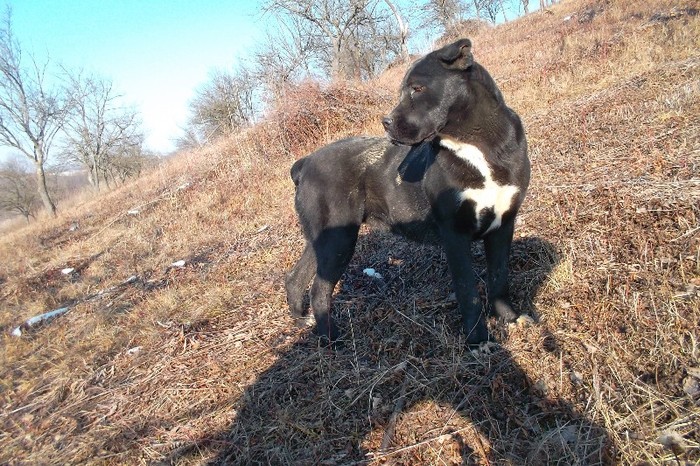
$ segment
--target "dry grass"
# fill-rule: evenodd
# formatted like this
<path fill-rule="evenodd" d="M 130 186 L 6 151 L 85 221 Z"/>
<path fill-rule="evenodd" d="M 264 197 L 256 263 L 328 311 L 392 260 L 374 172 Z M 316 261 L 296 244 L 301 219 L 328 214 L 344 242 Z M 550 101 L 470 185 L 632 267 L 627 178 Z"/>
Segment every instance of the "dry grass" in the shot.
<path fill-rule="evenodd" d="M 506 25 L 474 32 L 475 56 L 492 72 L 510 104 L 524 117 L 531 147 L 534 179 L 520 218 L 512 258 L 512 290 L 518 306 L 538 317 L 536 326 L 506 328 L 490 323 L 501 345 L 492 355 L 474 356 L 465 351 L 442 251 L 365 229 L 353 261 L 338 290 L 335 310 L 346 339 L 338 352 L 320 349 L 308 329 L 294 328 L 284 301 L 283 274 L 300 255 L 302 240 L 293 211 L 288 169 L 294 159 L 315 146 L 354 132 L 380 133 L 377 117 L 389 109 L 400 72 L 393 69 L 375 85 L 300 86 L 265 124 L 197 152 L 183 154 L 139 180 L 95 199 L 82 199 L 59 216 L 5 234 L 0 243 L 1 411 L 0 462 L 12 464 L 143 464 L 147 463 L 318 464 L 697 464 L 700 460 L 700 221 L 700 20 L 692 2 L 654 0 L 609 2 L 570 1 Z M 6 332 L 27 317 L 70 303 L 70 313 L 18 339 Z M 375 267 L 385 278 L 380 282 L 361 274 L 364 267 Z M 69 278 L 59 272 L 67 265 L 78 271 Z M 183 268 L 169 266 L 179 258 L 187 261 Z M 128 285 L 119 285 L 132 274 L 138 278 Z"/>

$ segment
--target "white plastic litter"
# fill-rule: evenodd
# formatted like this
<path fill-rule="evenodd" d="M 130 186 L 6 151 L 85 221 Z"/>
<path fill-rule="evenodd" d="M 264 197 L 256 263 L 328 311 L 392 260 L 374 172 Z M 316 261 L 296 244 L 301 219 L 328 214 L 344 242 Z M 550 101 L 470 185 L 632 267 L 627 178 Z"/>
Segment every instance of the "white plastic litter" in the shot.
<path fill-rule="evenodd" d="M 142 348 L 141 346 L 137 346 L 127 350 L 126 353 L 128 355 L 135 355 L 141 352 Z"/>
<path fill-rule="evenodd" d="M 62 274 L 67 275 L 71 274 L 75 269 L 71 267 L 69 267 L 61 270 Z"/>
<path fill-rule="evenodd" d="M 364 268 L 363 273 L 370 277 L 378 279 L 382 279 L 384 277 L 373 268 Z"/>
<path fill-rule="evenodd" d="M 68 312 L 70 308 L 68 307 L 62 307 L 30 318 L 23 323 L 19 326 L 14 329 L 11 333 L 12 336 L 19 337 L 22 335 L 22 329 L 26 330 L 41 323 L 43 323 Z"/>
<path fill-rule="evenodd" d="M 123 284 L 130 284 L 137 281 L 138 280 L 138 276 L 136 275 L 132 275 L 123 282 Z"/>
<path fill-rule="evenodd" d="M 184 260 L 179 260 L 177 261 L 172 263 L 171 266 L 174 267 L 184 267 L 186 263 L 186 261 Z"/>

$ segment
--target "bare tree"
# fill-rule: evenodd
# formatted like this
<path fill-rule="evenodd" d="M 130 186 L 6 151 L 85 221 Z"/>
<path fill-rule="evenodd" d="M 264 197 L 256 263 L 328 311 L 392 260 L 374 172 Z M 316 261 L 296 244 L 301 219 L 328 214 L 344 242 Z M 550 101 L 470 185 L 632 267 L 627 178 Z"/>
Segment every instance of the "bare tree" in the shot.
<path fill-rule="evenodd" d="M 56 214 L 56 207 L 49 194 L 44 167 L 49 157 L 51 145 L 64 123 L 70 104 L 63 88 L 56 86 L 49 86 L 47 76 L 48 63 L 40 64 L 32 58 L 28 69 L 23 68 L 21 46 L 14 36 L 11 25 L 11 12 L 8 8 L 0 26 L 0 145 L 8 146 L 16 149 L 33 162 L 36 174 L 38 192 L 47 211 Z"/>
<path fill-rule="evenodd" d="M 408 38 L 408 25 L 403 19 L 399 11 L 394 4 L 385 0 L 385 1 L 368 2 L 365 11 L 368 20 L 361 24 L 355 29 L 350 37 L 352 46 L 351 50 L 356 53 L 353 64 L 357 70 L 355 76 L 364 79 L 370 79 L 376 76 L 390 63 L 398 57 L 404 60 L 408 58 L 407 42 Z M 383 7 L 389 6 L 388 10 Z"/>
<path fill-rule="evenodd" d="M 406 53 L 407 26 L 403 21 L 395 5 L 390 1 L 378 0 L 268 0 L 263 8 L 265 12 L 275 14 L 283 21 L 287 18 L 296 18 L 300 35 L 312 44 L 307 48 L 312 54 L 311 58 L 315 63 L 310 67 L 317 67 L 333 78 L 349 79 L 372 76 L 376 72 L 377 62 L 387 62 L 389 56 L 401 55 Z M 392 26 L 394 20 L 398 23 L 399 31 L 397 34 Z M 380 7 L 385 4 L 389 10 Z"/>
<path fill-rule="evenodd" d="M 424 20 L 425 24 L 435 25 L 436 23 L 442 27 L 444 31 L 452 31 L 460 22 L 464 20 L 468 11 L 468 7 L 464 0 L 428 0 L 425 9 L 426 16 Z"/>
<path fill-rule="evenodd" d="M 407 61 L 409 57 L 408 46 L 409 28 L 408 24 L 404 19 L 399 10 L 391 0 L 384 0 L 385 2 L 392 12 L 396 20 L 398 28 L 398 35 L 400 51 L 400 56 L 403 61 Z"/>
<path fill-rule="evenodd" d="M 303 28 L 301 24 L 304 20 L 294 15 L 287 18 L 277 18 L 275 25 L 277 33 L 268 33 L 265 39 L 255 53 L 255 67 L 252 73 L 255 80 L 264 91 L 262 95 L 266 96 L 267 103 L 283 96 L 288 85 L 295 82 L 308 75 L 312 75 L 313 59 L 316 52 L 313 38 L 303 33 Z"/>
<path fill-rule="evenodd" d="M 112 83 L 108 80 L 92 76 L 86 77 L 74 75 L 70 77 L 73 103 L 71 111 L 65 125 L 67 143 L 64 152 L 64 158 L 69 161 L 76 162 L 88 169 L 90 184 L 99 191 L 101 182 L 109 183 L 110 167 L 121 154 L 140 150 L 144 138 L 141 131 L 137 111 L 120 105 L 121 96 L 114 91 Z"/>
<path fill-rule="evenodd" d="M 352 29 L 356 27 L 358 23 L 364 20 L 363 13 L 367 0 L 355 0 L 351 1 L 339 0 L 269 0 L 267 4 L 263 7 L 265 11 L 298 18 L 303 20 L 299 22 L 305 37 L 313 38 L 316 43 L 323 42 L 325 46 L 318 48 L 320 52 L 325 51 L 329 53 L 330 73 L 333 77 L 349 77 L 353 74 L 353 70 L 343 70 L 342 55 L 347 48 L 346 43 Z"/>
<path fill-rule="evenodd" d="M 480 15 L 485 15 L 492 23 L 496 23 L 499 12 L 502 13 L 504 20 L 507 21 L 507 19 L 504 5 L 503 0 L 474 0 L 476 8 Z"/>
<path fill-rule="evenodd" d="M 473 14 L 474 16 L 477 20 L 481 20 L 483 15 L 482 14 L 481 4 L 483 0 L 472 0 L 471 3 L 471 7 L 473 10 Z"/>
<path fill-rule="evenodd" d="M 208 82 L 198 89 L 194 98 L 189 105 L 192 115 L 190 122 L 190 139 L 206 142 L 220 136 L 247 125 L 253 121 L 256 111 L 256 101 L 255 97 L 256 83 L 253 73 L 245 67 L 240 67 L 232 72 L 217 70 L 212 73 Z"/>
<path fill-rule="evenodd" d="M 547 10 L 547 8 L 552 6 L 557 3 L 557 0 L 539 0 L 539 11 L 543 11 Z"/>
<path fill-rule="evenodd" d="M 34 217 L 34 211 L 38 202 L 38 194 L 36 188 L 36 181 L 28 170 L 16 159 L 8 159 L 0 168 L 0 210 L 18 213 L 25 217 L 28 224 L 29 222 L 29 216 Z"/>
<path fill-rule="evenodd" d="M 529 0 L 521 0 L 524 12 L 525 15 L 529 14 Z"/>

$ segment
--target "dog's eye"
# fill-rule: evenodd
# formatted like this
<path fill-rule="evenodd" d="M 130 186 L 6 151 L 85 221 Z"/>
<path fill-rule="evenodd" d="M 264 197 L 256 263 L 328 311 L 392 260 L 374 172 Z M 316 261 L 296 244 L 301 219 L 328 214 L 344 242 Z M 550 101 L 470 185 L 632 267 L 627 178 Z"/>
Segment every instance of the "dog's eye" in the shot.
<path fill-rule="evenodd" d="M 422 92 L 425 88 L 424 86 L 416 85 L 415 85 L 411 87 L 410 95 L 413 96 L 414 94 Z"/>

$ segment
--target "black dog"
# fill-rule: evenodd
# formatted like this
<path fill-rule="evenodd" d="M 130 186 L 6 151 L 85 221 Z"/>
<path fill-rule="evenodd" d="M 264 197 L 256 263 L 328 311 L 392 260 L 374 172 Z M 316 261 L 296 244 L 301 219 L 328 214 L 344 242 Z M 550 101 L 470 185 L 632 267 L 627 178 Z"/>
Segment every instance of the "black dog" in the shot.
<path fill-rule="evenodd" d="M 470 40 L 463 39 L 429 54 L 412 65 L 402 83 L 399 104 L 382 122 L 390 138 L 350 138 L 335 142 L 296 162 L 290 171 L 296 188 L 295 204 L 307 242 L 303 255 L 286 277 L 287 298 L 293 317 L 306 316 L 303 300 L 305 289 L 315 275 L 309 296 L 319 334 L 333 342 L 339 335 L 330 315 L 332 291 L 352 257 L 361 223 L 374 220 L 384 223 L 393 231 L 416 241 L 439 241 L 445 250 L 468 344 L 474 345 L 487 341 L 489 337 L 471 263 L 471 240 L 484 239 L 488 272 L 488 300 L 491 310 L 508 322 L 517 319 L 508 297 L 508 260 L 516 213 L 524 198 L 530 175 L 526 140 L 520 119 L 504 102 L 502 95 L 488 72 L 473 60 Z"/>

